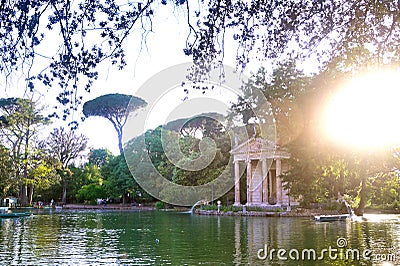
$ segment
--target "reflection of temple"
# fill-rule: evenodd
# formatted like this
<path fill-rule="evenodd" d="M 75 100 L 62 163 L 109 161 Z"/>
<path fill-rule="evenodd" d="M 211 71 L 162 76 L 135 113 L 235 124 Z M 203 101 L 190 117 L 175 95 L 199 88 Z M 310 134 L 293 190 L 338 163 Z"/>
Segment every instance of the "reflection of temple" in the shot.
<path fill-rule="evenodd" d="M 235 182 L 235 201 L 234 205 L 240 205 L 244 199 L 240 199 L 240 190 L 241 164 L 245 163 L 246 171 L 246 205 L 251 206 L 267 206 L 271 205 L 280 206 L 287 206 L 293 203 L 293 199 L 289 199 L 287 192 L 282 186 L 282 182 L 280 176 L 283 172 L 288 170 L 287 162 L 283 159 L 289 159 L 289 154 L 281 149 L 277 148 L 273 142 L 258 138 L 253 138 L 233 148 L 230 153 L 233 155 L 234 160 Z"/>
<path fill-rule="evenodd" d="M 292 247 L 295 241 L 305 241 L 301 239 L 307 235 L 302 232 L 296 231 L 297 230 L 304 230 L 304 228 L 298 226 L 299 224 L 297 219 L 290 218 L 266 219 L 262 217 L 235 217 L 234 222 L 234 250 L 233 254 L 234 260 L 233 259 L 234 265 L 286 265 L 282 259 L 282 264 L 273 263 L 277 261 L 265 260 L 260 260 L 258 257 L 258 249 L 264 249 L 266 244 L 270 250 L 275 248 L 274 258 L 277 259 L 277 252 L 278 248 Z M 297 234 L 297 237 L 293 239 L 291 236 Z M 288 256 L 287 252 L 284 256 Z"/>

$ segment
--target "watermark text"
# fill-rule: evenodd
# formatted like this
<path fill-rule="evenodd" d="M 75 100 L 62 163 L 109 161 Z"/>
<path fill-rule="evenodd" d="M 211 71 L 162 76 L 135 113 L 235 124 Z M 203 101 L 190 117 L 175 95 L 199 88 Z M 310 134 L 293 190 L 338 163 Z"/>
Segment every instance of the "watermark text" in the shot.
<path fill-rule="evenodd" d="M 335 246 L 329 246 L 320 250 L 312 249 L 314 248 L 296 249 L 272 248 L 265 244 L 263 248 L 260 248 L 257 252 L 258 259 L 263 260 L 271 260 L 269 261 L 278 260 L 285 261 L 289 260 L 298 261 L 312 261 L 335 260 L 353 261 L 368 260 L 383 262 L 385 261 L 390 262 L 396 261 L 397 257 L 395 253 L 383 254 L 374 254 L 372 250 L 368 249 L 349 248 L 346 238 L 338 238 Z"/>

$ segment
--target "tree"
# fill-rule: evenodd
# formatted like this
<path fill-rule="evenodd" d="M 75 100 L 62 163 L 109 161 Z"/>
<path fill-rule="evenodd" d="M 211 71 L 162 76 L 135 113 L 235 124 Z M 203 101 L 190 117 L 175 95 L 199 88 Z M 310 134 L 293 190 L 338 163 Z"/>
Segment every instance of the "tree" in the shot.
<path fill-rule="evenodd" d="M 30 169 L 33 169 L 32 163 L 34 162 L 33 157 L 35 153 L 35 145 L 38 128 L 42 125 L 48 124 L 50 120 L 40 115 L 41 111 L 37 106 L 35 102 L 28 99 L 16 98 L 2 98 L 0 102 L 1 121 L 0 126 L 0 132 L 4 145 L 9 148 L 12 165 L 10 169 L 11 174 L 15 179 L 19 187 L 19 198 L 23 206 L 28 205 L 27 190 L 28 190 L 26 181 L 27 181 Z"/>
<path fill-rule="evenodd" d="M 65 204 L 67 197 L 67 178 L 73 174 L 67 167 L 73 162 L 73 160 L 77 159 L 81 152 L 85 150 L 87 143 L 87 137 L 83 135 L 77 135 L 73 130 L 67 131 L 62 127 L 58 128 L 54 128 L 45 143 L 47 147 L 48 153 L 54 156 L 62 164 L 58 170 L 62 178 L 62 203 Z"/>
<path fill-rule="evenodd" d="M 107 119 L 112 123 L 114 127 L 117 132 L 118 139 L 118 143 L 120 154 L 124 153 L 123 152 L 122 137 L 122 130 L 128 118 L 129 114 L 147 105 L 147 103 L 142 99 L 134 96 L 121 94 L 108 94 L 96 98 L 90 101 L 86 102 L 83 106 L 83 112 L 86 117 L 95 116 L 99 116 L 103 117 Z"/>

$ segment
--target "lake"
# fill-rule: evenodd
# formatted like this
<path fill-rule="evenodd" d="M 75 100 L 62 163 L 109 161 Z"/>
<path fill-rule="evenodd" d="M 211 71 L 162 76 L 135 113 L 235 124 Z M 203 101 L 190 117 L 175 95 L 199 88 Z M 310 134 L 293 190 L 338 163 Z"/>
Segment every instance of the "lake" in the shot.
<path fill-rule="evenodd" d="M 296 217 L 286 218 L 205 216 L 173 212 L 141 211 L 62 211 L 44 211 L 31 217 L 12 219 L 1 219 L 0 244 L 0 265 L 223 265 L 400 265 L 400 215 L 366 215 L 369 221 L 357 222 L 342 222 L 316 223 L 310 218 L 300 218 Z"/>

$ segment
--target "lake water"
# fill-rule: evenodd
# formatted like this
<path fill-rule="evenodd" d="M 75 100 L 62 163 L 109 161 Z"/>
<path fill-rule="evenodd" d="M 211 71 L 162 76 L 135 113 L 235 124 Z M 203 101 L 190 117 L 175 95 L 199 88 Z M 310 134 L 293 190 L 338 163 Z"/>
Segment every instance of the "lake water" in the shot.
<path fill-rule="evenodd" d="M 0 244 L 0 265 L 222 265 L 400 265 L 400 216 L 392 215 L 372 215 L 366 216 L 370 221 L 316 223 L 310 218 L 286 218 L 203 216 L 169 212 L 97 211 L 70 211 L 50 212 L 46 211 L 27 218 L 1 219 Z"/>

